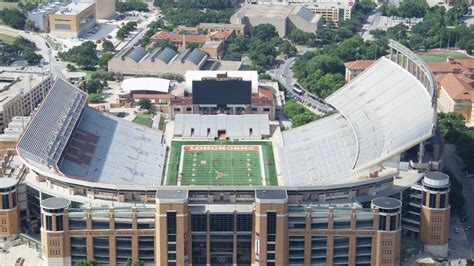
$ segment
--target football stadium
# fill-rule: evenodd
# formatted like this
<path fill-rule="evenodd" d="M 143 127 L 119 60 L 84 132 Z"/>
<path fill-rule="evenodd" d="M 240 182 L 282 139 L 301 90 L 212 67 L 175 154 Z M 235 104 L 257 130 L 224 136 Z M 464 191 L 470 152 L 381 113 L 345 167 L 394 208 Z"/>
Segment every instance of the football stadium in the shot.
<path fill-rule="evenodd" d="M 31 118 L 10 155 L 19 169 L 0 185 L 1 218 L 9 221 L 0 225 L 3 239 L 25 239 L 36 244 L 44 265 L 73 265 L 85 260 L 94 260 L 100 265 L 125 265 L 130 262 L 146 265 L 397 265 L 408 255 L 405 249 L 426 251 L 438 257 L 447 256 L 450 213 L 449 199 L 450 177 L 440 172 L 438 163 L 425 160 L 425 144 L 430 143 L 436 128 L 436 87 L 431 71 L 417 55 L 399 43 L 391 40 L 388 53 L 325 100 L 335 111 L 311 123 L 284 131 L 273 117 L 278 110 L 266 107 L 275 103 L 276 93 L 260 85 L 256 72 L 246 71 L 229 73 L 207 72 L 191 73 L 186 81 L 185 96 L 172 102 L 172 113 L 164 131 L 142 126 L 87 106 L 87 94 L 64 80 L 58 79 Z M 418 243 L 415 248 L 406 243 Z"/>

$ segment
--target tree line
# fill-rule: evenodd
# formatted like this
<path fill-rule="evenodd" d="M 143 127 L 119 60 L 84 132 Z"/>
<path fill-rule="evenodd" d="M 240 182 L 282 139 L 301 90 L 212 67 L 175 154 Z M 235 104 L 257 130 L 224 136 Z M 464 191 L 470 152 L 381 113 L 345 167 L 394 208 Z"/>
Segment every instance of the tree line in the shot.
<path fill-rule="evenodd" d="M 0 48 L 0 65 L 6 65 L 10 64 L 13 60 L 26 60 L 30 64 L 34 65 L 38 64 L 41 60 L 42 56 L 36 53 L 35 54 L 36 45 L 32 42 L 20 36 L 21 37 L 16 37 L 12 44 L 4 43 Z"/>

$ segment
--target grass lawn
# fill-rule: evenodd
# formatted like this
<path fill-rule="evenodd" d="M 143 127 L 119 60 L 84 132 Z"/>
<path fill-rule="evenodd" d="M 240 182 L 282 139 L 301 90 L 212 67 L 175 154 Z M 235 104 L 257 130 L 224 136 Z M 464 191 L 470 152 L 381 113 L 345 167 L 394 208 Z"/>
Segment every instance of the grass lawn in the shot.
<path fill-rule="evenodd" d="M 454 52 L 446 52 L 442 53 L 432 53 L 434 54 L 429 53 L 425 53 L 419 54 L 420 57 L 427 62 L 446 62 L 447 58 L 448 57 L 452 57 L 458 59 L 462 59 L 467 58 L 467 57 L 460 53 Z"/>
<path fill-rule="evenodd" d="M 262 171 L 261 166 L 263 161 L 260 156 L 260 145 L 254 145 L 245 146 L 237 145 L 217 145 L 203 146 L 185 145 L 182 152 L 183 160 L 180 185 L 262 185 Z"/>
<path fill-rule="evenodd" d="M 263 169 L 267 178 L 266 185 L 278 185 L 273 152 L 272 143 L 263 141 L 240 141 L 236 142 L 224 141 L 173 141 L 171 144 L 171 150 L 169 158 L 168 169 L 166 180 L 166 185 L 176 185 L 179 172 L 182 147 L 191 145 L 196 146 L 229 145 L 227 146 L 240 145 L 252 145 L 259 146 L 262 150 L 262 161 L 258 151 L 249 150 L 241 151 L 236 150 L 228 151 L 185 151 L 183 162 L 181 184 L 184 185 L 262 185 L 260 162 L 263 161 Z"/>
<path fill-rule="evenodd" d="M 135 123 L 149 127 L 153 126 L 152 125 L 152 119 L 148 117 L 144 116 L 136 116 L 134 120 L 132 121 Z"/>
<path fill-rule="evenodd" d="M 17 8 L 18 4 L 17 2 L 6 2 L 0 1 L 0 11 L 1 9 L 12 8 Z"/>
<path fill-rule="evenodd" d="M 12 41 L 14 41 L 16 37 L 9 35 L 4 34 L 0 34 L 0 40 L 1 40 L 5 42 L 10 44 L 14 42 Z"/>

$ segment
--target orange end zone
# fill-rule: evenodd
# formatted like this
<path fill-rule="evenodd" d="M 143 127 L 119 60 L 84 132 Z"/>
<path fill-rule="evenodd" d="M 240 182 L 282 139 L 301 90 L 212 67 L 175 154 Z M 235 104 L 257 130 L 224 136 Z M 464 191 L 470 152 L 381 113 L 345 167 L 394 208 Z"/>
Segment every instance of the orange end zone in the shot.
<path fill-rule="evenodd" d="M 184 151 L 255 151 L 259 152 L 259 146 L 257 145 L 201 145 L 192 145 L 188 146 L 183 146 Z"/>

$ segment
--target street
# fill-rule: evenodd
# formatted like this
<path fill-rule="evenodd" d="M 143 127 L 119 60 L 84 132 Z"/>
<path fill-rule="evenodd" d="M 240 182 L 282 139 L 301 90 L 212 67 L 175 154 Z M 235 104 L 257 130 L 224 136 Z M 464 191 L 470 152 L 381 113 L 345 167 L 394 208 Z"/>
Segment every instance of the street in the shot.
<path fill-rule="evenodd" d="M 319 115 L 323 115 L 333 110 L 333 108 L 324 103 L 322 99 L 318 100 L 312 97 L 310 97 L 308 93 L 301 95 L 296 94 L 293 90 L 293 85 L 296 81 L 292 79 L 292 74 L 291 67 L 296 59 L 296 57 L 291 57 L 284 61 L 285 62 L 278 67 L 273 73 L 274 78 L 281 84 L 285 87 L 287 93 L 300 102 L 304 104 L 311 110 Z"/>
<path fill-rule="evenodd" d="M 474 206 L 474 197 L 471 196 L 474 195 L 474 191 L 473 186 L 474 186 L 473 179 L 466 179 L 465 174 L 462 170 L 459 160 L 455 153 L 454 145 L 445 144 L 443 156 L 443 166 L 453 173 L 454 176 L 451 176 L 451 178 L 455 178 L 462 183 L 463 187 L 463 194 L 466 200 L 464 208 L 467 220 L 463 223 L 460 224 L 459 230 L 464 230 L 465 227 L 468 226 L 474 227 L 474 208 L 471 206 Z M 472 230 L 468 232 L 465 232 L 471 246 L 474 244 L 474 235 Z M 458 216 L 453 218 L 459 222 L 459 218 L 458 214 L 451 214 Z"/>

